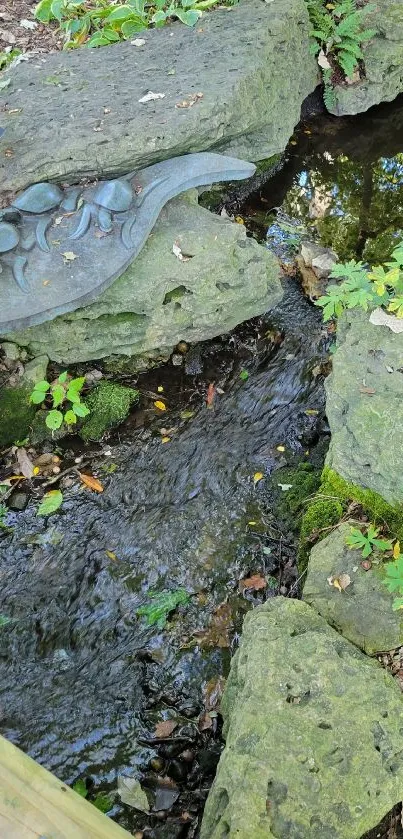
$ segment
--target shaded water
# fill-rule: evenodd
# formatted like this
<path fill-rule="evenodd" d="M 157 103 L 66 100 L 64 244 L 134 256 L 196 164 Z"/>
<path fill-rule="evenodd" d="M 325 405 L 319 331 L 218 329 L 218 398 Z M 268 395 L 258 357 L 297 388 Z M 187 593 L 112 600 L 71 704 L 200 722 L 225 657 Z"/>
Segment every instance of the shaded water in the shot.
<path fill-rule="evenodd" d="M 44 523 L 29 509 L 15 517 L 13 534 L 2 537 L 0 611 L 15 620 L 0 631 L 0 731 L 68 783 L 83 779 L 92 799 L 97 791 L 110 792 L 110 812 L 122 825 L 156 839 L 196 836 L 203 805 L 220 751 L 219 727 L 209 696 L 219 677 L 226 675 L 245 611 L 274 591 L 298 593 L 295 535 L 277 512 L 283 493 L 279 469 L 300 460 L 320 465 L 327 431 L 324 416 L 323 373 L 329 342 L 318 311 L 303 296 L 296 280 L 285 280 L 285 298 L 274 312 L 200 348 L 187 370 L 169 365 L 139 377 L 144 411 L 137 411 L 111 440 L 110 453 L 99 458 L 117 465 L 114 471 L 102 473 L 106 491 L 97 497 L 74 484 L 67 492 L 61 512 Z M 340 224 L 345 226 L 343 258 L 381 248 L 392 231 L 403 224 L 401 171 L 403 146 L 403 105 L 383 109 L 357 120 L 338 121 L 323 116 L 300 127 L 282 170 L 245 203 L 242 212 L 252 233 L 263 240 L 267 231 L 278 246 L 278 219 L 270 209 L 281 206 L 283 215 L 293 215 L 335 246 Z M 192 598 L 174 613 L 165 629 L 150 627 L 135 614 L 155 590 L 186 588 Z M 153 812 L 149 817 L 119 803 L 115 793 L 118 774 L 136 775 L 149 792 Z M 264 592 L 240 594 L 238 581 L 253 574 L 265 575 L 273 582 Z M 161 384 L 169 412 L 160 419 L 147 421 L 147 405 Z M 178 725 L 168 740 L 155 736 L 155 724 L 171 717 Z M 366 172 L 371 171 L 372 191 L 363 225 Z M 326 212 L 312 215 L 312 202 L 325 195 Z M 206 391 L 212 381 L 217 388 L 212 409 L 206 406 Z M 172 442 L 161 444 L 162 426 Z M 257 471 L 265 477 L 256 483 L 253 478 Z M 183 408 L 194 411 L 184 419 Z M 203 716 L 212 706 L 213 717 Z"/>

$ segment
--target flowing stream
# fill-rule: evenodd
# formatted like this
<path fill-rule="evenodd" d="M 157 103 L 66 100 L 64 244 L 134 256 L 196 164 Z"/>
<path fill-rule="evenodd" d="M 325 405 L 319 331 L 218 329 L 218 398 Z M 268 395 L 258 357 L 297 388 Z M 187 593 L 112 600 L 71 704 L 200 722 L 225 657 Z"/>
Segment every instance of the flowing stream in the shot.
<path fill-rule="evenodd" d="M 283 476 L 300 462 L 313 480 L 323 461 L 329 436 L 324 413 L 323 380 L 328 368 L 330 338 L 318 310 L 305 298 L 295 277 L 284 280 L 285 296 L 277 309 L 223 337 L 193 349 L 181 367 L 168 365 L 140 376 L 137 385 L 144 394 L 162 391 L 171 412 L 155 422 L 144 407 L 136 409 L 110 441 L 89 454 L 104 466 L 104 493 L 98 496 L 72 483 L 60 513 L 44 521 L 36 517 L 32 506 L 10 518 L 14 531 L 0 541 L 1 611 L 14 619 L 0 630 L 0 732 L 69 784 L 80 781 L 92 802 L 103 793 L 102 807 L 123 826 L 149 839 L 172 839 L 197 836 L 202 809 L 222 746 L 216 708 L 246 610 L 279 591 L 297 597 L 299 589 L 296 555 L 297 537 L 283 503 L 292 486 Z M 397 103 L 356 119 L 338 120 L 321 116 L 301 125 L 288 149 L 284 166 L 239 209 L 253 235 L 288 255 L 296 242 L 282 219 L 297 218 L 296 237 L 301 225 L 337 249 L 343 225 L 343 258 L 387 258 L 394 232 L 403 229 L 403 103 Z M 170 614 L 166 626 L 148 625 L 136 610 L 149 603 L 151 593 L 184 588 L 191 598 Z M 137 776 L 148 793 L 152 811 L 147 815 L 121 803 L 116 793 L 117 776 Z M 265 588 L 243 589 L 239 582 L 254 575 L 268 581 Z M 157 724 L 171 719 L 177 725 L 169 736 L 161 736 Z M 215 388 L 211 407 L 205 403 L 210 383 Z M 163 425 L 171 441 L 166 446 L 160 442 Z"/>

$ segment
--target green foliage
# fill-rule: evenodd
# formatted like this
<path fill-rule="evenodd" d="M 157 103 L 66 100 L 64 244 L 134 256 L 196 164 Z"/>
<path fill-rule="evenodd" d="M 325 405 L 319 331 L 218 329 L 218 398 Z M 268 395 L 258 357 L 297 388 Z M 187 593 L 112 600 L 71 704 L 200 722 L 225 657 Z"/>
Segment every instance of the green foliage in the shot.
<path fill-rule="evenodd" d="M 151 0 L 129 0 L 119 3 L 114 0 L 41 0 L 36 7 L 35 14 L 36 18 L 46 24 L 56 20 L 65 37 L 64 49 L 79 47 L 84 44 L 89 47 L 97 47 L 133 37 L 150 26 L 160 27 L 172 19 L 177 19 L 188 26 L 194 26 L 204 10 L 216 4 L 218 0 Z M 223 0 L 227 5 L 231 5 L 235 0 Z"/>
<path fill-rule="evenodd" d="M 398 610 L 403 609 L 403 556 L 399 555 L 395 561 L 387 563 L 384 566 L 386 577 L 384 582 L 390 593 L 397 593 L 400 597 L 395 598 L 392 605 L 393 610 Z"/>
<path fill-rule="evenodd" d="M 43 515 L 45 516 L 49 515 L 58 510 L 61 505 L 63 501 L 63 493 L 59 490 L 52 490 L 45 494 L 39 507 L 37 511 L 37 516 Z"/>
<path fill-rule="evenodd" d="M 78 418 L 85 418 L 90 412 L 87 406 L 81 402 L 80 394 L 85 381 L 85 377 L 81 377 L 72 379 L 66 371 L 59 375 L 56 381 L 51 384 L 45 380 L 36 383 L 30 397 L 30 401 L 34 404 L 38 405 L 51 400 L 52 408 L 48 411 L 45 421 L 48 428 L 53 431 L 57 430 L 62 426 L 63 422 L 70 426 L 76 423 Z M 64 413 L 58 408 L 70 402 L 72 406 Z"/>
<path fill-rule="evenodd" d="M 35 415 L 35 407 L 30 401 L 30 389 L 24 386 L 22 387 L 3 387 L 0 392 L 0 448 L 12 445 L 15 441 L 24 439 L 28 434 Z"/>
<path fill-rule="evenodd" d="M 6 505 L 0 503 L 0 529 L 2 529 L 7 530 L 8 528 L 6 522 L 6 517 L 8 513 L 8 509 Z"/>
<path fill-rule="evenodd" d="M 317 55 L 321 53 L 320 65 L 323 69 L 324 95 L 325 104 L 329 108 L 334 107 L 335 98 L 331 83 L 332 75 L 332 70 L 341 69 L 346 78 L 352 78 L 364 56 L 362 46 L 376 34 L 376 30 L 364 29 L 364 16 L 376 8 L 373 4 L 357 9 L 355 0 L 344 0 L 334 5 L 321 0 L 306 0 L 312 26 L 310 34 L 315 40 L 312 49 L 313 54 Z"/>
<path fill-rule="evenodd" d="M 164 591 L 155 593 L 150 596 L 151 603 L 137 609 L 137 615 L 145 617 L 149 625 L 156 625 L 160 629 L 164 629 L 169 614 L 176 609 L 178 605 L 188 603 L 191 597 L 185 589 L 179 589 L 175 591 Z"/>
<path fill-rule="evenodd" d="M 391 260 L 380 266 L 375 266 L 368 272 L 363 263 L 352 260 L 348 263 L 337 265 L 329 275 L 333 278 L 344 278 L 340 284 L 327 286 L 327 293 L 316 301 L 316 305 L 323 307 L 323 316 L 325 321 L 339 317 L 345 309 L 362 308 L 366 311 L 381 306 L 386 307 L 388 311 L 395 313 L 398 318 L 403 318 L 403 241 L 392 252 Z"/>
<path fill-rule="evenodd" d="M 346 544 L 353 549 L 358 549 L 362 551 L 362 557 L 367 558 L 376 549 L 382 552 L 392 550 L 393 546 L 390 540 L 378 539 L 379 529 L 372 524 L 369 524 L 364 531 L 356 527 L 352 527 L 349 535 L 346 540 Z"/>
<path fill-rule="evenodd" d="M 84 798 L 86 798 L 88 794 L 88 792 L 86 784 L 84 780 L 80 779 L 79 779 L 73 784 L 72 788 L 77 794 Z"/>
<path fill-rule="evenodd" d="M 13 622 L 15 620 L 6 615 L 0 614 L 0 628 L 1 628 Z"/>
<path fill-rule="evenodd" d="M 92 805 L 102 812 L 106 813 L 110 810 L 112 805 L 111 796 L 107 794 L 97 793 L 94 799 L 90 798 L 88 799 L 89 791 L 84 780 L 83 779 L 79 779 L 73 784 L 72 788 L 76 793 L 82 797 L 89 800 Z"/>
<path fill-rule="evenodd" d="M 16 48 L 11 50 L 8 52 L 0 52 L 0 72 L 4 70 L 11 64 L 13 60 L 21 54 L 21 50 Z"/>
<path fill-rule="evenodd" d="M 133 403 L 137 402 L 139 397 L 139 390 L 123 386 L 107 381 L 103 381 L 90 393 L 86 400 L 86 406 L 91 415 L 84 423 L 80 433 L 84 440 L 100 440 L 108 429 L 121 423 L 127 416 Z"/>

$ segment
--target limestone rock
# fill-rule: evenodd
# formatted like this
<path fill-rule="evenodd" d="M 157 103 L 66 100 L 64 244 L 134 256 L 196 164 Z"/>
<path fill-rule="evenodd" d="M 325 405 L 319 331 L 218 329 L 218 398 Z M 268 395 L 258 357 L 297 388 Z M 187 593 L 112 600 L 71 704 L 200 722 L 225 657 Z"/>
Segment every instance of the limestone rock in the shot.
<path fill-rule="evenodd" d="M 326 463 L 348 481 L 377 492 L 391 504 L 403 502 L 403 453 L 402 449 L 403 423 L 402 407 L 403 391 L 403 375 L 401 371 L 403 355 L 403 334 L 393 334 L 386 326 L 374 326 L 369 323 L 369 314 L 360 310 L 352 310 L 339 318 L 337 348 L 333 358 L 333 370 L 326 382 L 327 399 L 326 410 L 331 431 L 331 441 Z"/>
<path fill-rule="evenodd" d="M 378 0 L 373 6 L 373 12 L 365 16 L 365 28 L 375 29 L 377 34 L 364 48 L 364 58 L 366 78 L 357 84 L 336 87 L 336 105 L 332 112 L 338 115 L 354 114 L 368 110 L 372 106 L 384 101 L 393 101 L 403 90 L 403 76 L 402 72 L 403 58 L 403 0 Z"/>
<path fill-rule="evenodd" d="M 49 356 L 43 354 L 34 358 L 25 364 L 22 379 L 23 384 L 32 389 L 35 384 L 46 379 L 47 369 L 49 362 Z"/>
<path fill-rule="evenodd" d="M 33 355 L 46 353 L 51 359 L 66 364 L 120 354 L 139 357 L 139 366 L 145 366 L 148 357 L 167 357 L 180 340 L 191 343 L 204 340 L 229 331 L 241 322 L 275 306 L 282 296 L 277 258 L 247 235 L 243 226 L 217 216 L 189 201 L 188 197 L 181 197 L 166 205 L 143 251 L 122 276 L 111 285 L 93 304 L 51 321 L 12 335 L 12 340 L 23 346 L 28 346 Z M 179 243 L 183 254 L 191 258 L 186 261 L 179 261 L 172 251 L 175 242 Z"/>
<path fill-rule="evenodd" d="M 403 700 L 396 682 L 378 664 L 340 636 L 306 603 L 277 597 L 254 609 L 245 619 L 241 646 L 233 661 L 222 705 L 225 721 L 226 744 L 206 806 L 200 839 L 275 839 L 325 839 L 359 839 L 367 831 L 377 826 L 384 816 L 400 800 L 403 780 L 403 735 L 401 725 Z"/>
<path fill-rule="evenodd" d="M 401 613 L 392 610 L 392 597 L 383 583 L 384 575 L 382 557 L 372 556 L 372 568 L 366 572 L 361 566 L 361 555 L 360 551 L 350 549 L 346 544 L 346 538 L 350 532 L 350 524 L 344 523 L 315 545 L 311 552 L 308 565 L 308 570 L 302 598 L 346 638 L 361 648 L 369 655 L 397 648 L 403 644 L 403 622 Z M 342 593 L 328 583 L 328 577 L 337 577 L 341 574 L 348 574 L 352 582 Z"/>
<path fill-rule="evenodd" d="M 309 52 L 309 21 L 305 0 L 278 0 L 274 3 L 264 3 L 259 0 L 245 0 L 230 10 L 218 10 L 203 16 L 201 24 L 191 28 L 180 23 L 146 32 L 144 47 L 135 47 L 129 41 L 97 49 L 83 49 L 51 54 L 41 61 L 35 56 L 9 72 L 11 82 L 7 89 L 7 109 L 1 114 L 1 125 L 6 129 L 0 140 L 0 182 L 3 195 L 42 180 L 78 181 L 82 176 L 122 174 L 175 155 L 212 149 L 255 161 L 283 151 L 299 118 L 302 102 L 319 81 L 316 59 Z M 163 93 L 165 97 L 142 105 L 141 100 L 148 91 Z M 197 92 L 204 94 L 193 107 L 176 108 Z M 9 147 L 15 151 L 13 157 L 4 154 Z"/>

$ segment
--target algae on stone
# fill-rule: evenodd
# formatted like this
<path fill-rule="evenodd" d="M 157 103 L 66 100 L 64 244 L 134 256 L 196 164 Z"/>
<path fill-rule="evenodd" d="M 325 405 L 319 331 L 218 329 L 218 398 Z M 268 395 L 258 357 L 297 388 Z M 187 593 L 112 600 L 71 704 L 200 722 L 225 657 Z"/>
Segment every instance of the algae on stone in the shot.
<path fill-rule="evenodd" d="M 115 383 L 107 381 L 101 383 L 85 398 L 85 403 L 91 412 L 86 418 L 79 433 L 84 440 L 100 440 L 106 431 L 122 422 L 127 416 L 133 403 L 138 400 L 139 392 L 133 388 L 125 387 Z"/>
<path fill-rule="evenodd" d="M 45 353 L 52 359 L 67 366 L 75 362 L 119 355 L 145 357 L 168 356 L 180 340 L 192 343 L 208 339 L 231 330 L 239 323 L 274 307 L 282 297 L 279 262 L 276 257 L 252 238 L 247 237 L 245 227 L 215 215 L 197 205 L 197 195 L 193 190 L 193 202 L 187 196 L 176 199 L 167 204 L 143 250 L 125 272 L 92 304 L 38 326 L 29 328 L 12 336 L 18 344 L 29 347 L 33 355 Z M 183 251 L 192 258 L 187 261 L 179 261 L 171 250 L 176 240 Z"/>
<path fill-rule="evenodd" d="M 376 826 L 401 798 L 403 779 L 403 730 L 401 724 L 403 701 L 398 685 L 381 666 L 339 635 L 306 603 L 277 597 L 254 609 L 245 619 L 241 645 L 233 660 L 222 704 L 226 744 L 206 806 L 200 839 L 290 839 L 357 839 Z"/>
<path fill-rule="evenodd" d="M 316 544 L 310 553 L 307 575 L 303 591 L 303 599 L 345 637 L 370 655 L 400 647 L 403 643 L 403 620 L 401 612 L 392 610 L 392 597 L 383 583 L 385 577 L 383 556 L 375 553 L 371 556 L 372 566 L 367 572 L 361 567 L 361 552 L 347 547 L 346 541 L 353 523 L 342 523 L 325 538 Z M 350 575 L 351 583 L 341 592 L 327 582 L 329 577 L 337 577 L 343 573 Z"/>
<path fill-rule="evenodd" d="M 370 325 L 367 314 L 361 310 L 350 310 L 338 319 L 337 348 L 333 358 L 333 369 L 325 384 L 327 396 L 326 409 L 331 432 L 331 440 L 326 463 L 346 481 L 377 493 L 392 505 L 403 503 L 403 414 L 402 410 L 403 394 L 403 376 L 401 370 L 403 362 L 403 334 L 393 334 L 387 327 Z"/>
<path fill-rule="evenodd" d="M 24 439 L 29 433 L 36 411 L 36 407 L 30 403 L 30 395 L 31 389 L 24 386 L 11 388 L 5 387 L 0 391 L 0 447 L 5 447 L 10 446 L 17 441 Z"/>

